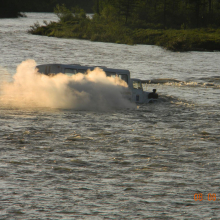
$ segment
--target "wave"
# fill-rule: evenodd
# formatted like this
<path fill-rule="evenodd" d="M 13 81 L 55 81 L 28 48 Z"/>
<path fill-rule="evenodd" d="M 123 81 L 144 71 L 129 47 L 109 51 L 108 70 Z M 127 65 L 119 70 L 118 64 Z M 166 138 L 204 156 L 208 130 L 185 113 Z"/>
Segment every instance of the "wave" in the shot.
<path fill-rule="evenodd" d="M 181 81 L 176 79 L 169 78 L 161 79 L 160 78 L 158 79 L 146 80 L 142 80 L 143 83 L 150 84 L 163 84 L 169 86 L 176 86 L 180 87 L 184 86 L 189 87 L 201 87 L 205 88 L 210 87 L 217 89 L 220 89 L 220 85 L 216 83 L 220 82 L 220 78 L 214 77 L 208 77 L 206 78 L 201 78 L 198 80 L 202 80 L 206 79 L 208 81 L 206 82 L 185 81 Z"/>

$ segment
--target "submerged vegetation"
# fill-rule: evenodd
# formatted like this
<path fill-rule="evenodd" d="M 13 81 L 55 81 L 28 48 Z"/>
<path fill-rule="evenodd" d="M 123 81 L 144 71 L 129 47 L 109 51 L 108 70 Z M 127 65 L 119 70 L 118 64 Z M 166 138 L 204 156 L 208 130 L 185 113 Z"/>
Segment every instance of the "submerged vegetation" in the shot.
<path fill-rule="evenodd" d="M 87 39 L 93 41 L 120 43 L 133 45 L 134 44 L 140 44 L 157 45 L 173 51 L 186 51 L 197 50 L 201 51 L 206 50 L 211 51 L 220 50 L 220 30 L 219 25 L 220 19 L 213 21 L 213 17 L 220 16 L 213 12 L 213 4 L 216 0 L 211 0 L 212 3 L 211 12 L 209 7 L 205 10 L 202 5 L 199 5 L 199 12 L 193 13 L 193 7 L 198 7 L 197 2 L 206 2 L 206 0 L 194 0 L 194 5 L 184 4 L 185 9 L 192 7 L 186 13 L 189 17 L 186 18 L 183 13 L 178 17 L 178 10 L 174 11 L 171 10 L 171 5 L 167 4 L 172 1 L 157 0 L 162 3 L 156 6 L 153 11 L 149 11 L 150 6 L 146 4 L 153 1 L 115 0 L 97 0 L 95 6 L 96 13 L 91 17 L 86 16 L 85 10 L 76 7 L 71 9 L 67 8 L 63 5 L 57 5 L 54 10 L 59 19 L 59 22 L 51 22 L 41 26 L 37 23 L 32 26 L 29 32 L 33 34 L 44 35 L 52 37 Z M 172 7 L 180 7 L 177 3 L 189 2 L 176 0 L 175 5 L 173 2 Z M 198 13 L 206 15 L 203 20 L 197 17 Z M 172 23 L 171 18 L 176 19 Z M 143 13 L 148 10 L 148 14 Z"/>

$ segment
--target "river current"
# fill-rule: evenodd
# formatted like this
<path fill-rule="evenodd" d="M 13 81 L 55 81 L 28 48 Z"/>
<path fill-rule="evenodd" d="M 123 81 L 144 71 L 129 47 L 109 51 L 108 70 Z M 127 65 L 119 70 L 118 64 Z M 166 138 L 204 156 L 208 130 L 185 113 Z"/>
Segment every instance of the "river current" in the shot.
<path fill-rule="evenodd" d="M 28 34 L 27 31 L 33 23 L 47 21 L 57 21 L 56 15 L 47 13 L 27 13 L 27 18 L 11 19 L 0 19 L 0 122 L 0 219 L 137 219 L 220 219 L 220 110 L 220 52 L 197 52 L 175 53 L 156 46 L 140 45 L 133 46 L 118 44 L 94 42 L 83 40 L 53 38 Z M 10 101 L 17 94 L 11 93 L 8 103 L 2 102 L 3 91 L 2 82 L 13 84 L 17 66 L 30 60 L 39 64 L 56 63 L 77 63 L 85 65 L 95 65 L 113 68 L 129 69 L 132 77 L 151 81 L 146 87 L 147 92 L 156 88 L 160 98 L 157 103 L 141 105 L 130 108 L 119 108 L 96 110 L 87 108 L 77 109 L 43 106 L 11 106 Z"/>

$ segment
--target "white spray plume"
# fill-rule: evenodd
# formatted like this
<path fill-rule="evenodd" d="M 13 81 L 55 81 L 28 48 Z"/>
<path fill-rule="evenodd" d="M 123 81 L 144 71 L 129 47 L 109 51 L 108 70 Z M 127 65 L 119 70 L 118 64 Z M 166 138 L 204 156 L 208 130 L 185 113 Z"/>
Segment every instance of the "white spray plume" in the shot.
<path fill-rule="evenodd" d="M 115 109 L 128 108 L 136 108 L 135 104 L 130 102 L 127 98 L 123 97 L 123 91 L 127 89 L 127 84 L 122 80 L 117 77 L 115 78 L 107 77 L 104 71 L 98 68 L 92 71 L 88 71 L 87 75 L 79 73 L 75 75 L 69 76 L 61 73 L 52 77 L 38 73 L 36 69 L 36 62 L 33 60 L 25 60 L 17 68 L 17 73 L 13 76 L 14 80 L 12 83 L 6 82 L 2 86 L 1 104 L 6 104 L 15 107 L 42 107 L 59 108 L 81 110 L 106 111 Z"/>

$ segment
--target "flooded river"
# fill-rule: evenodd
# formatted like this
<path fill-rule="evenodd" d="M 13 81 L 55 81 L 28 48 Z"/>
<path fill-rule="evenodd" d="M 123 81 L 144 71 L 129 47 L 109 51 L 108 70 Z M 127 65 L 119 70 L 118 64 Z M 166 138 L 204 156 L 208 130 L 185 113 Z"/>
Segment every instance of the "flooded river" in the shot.
<path fill-rule="evenodd" d="M 220 52 L 199 52 L 173 53 L 156 46 L 138 45 L 133 46 L 118 44 L 94 42 L 82 40 L 52 38 L 27 34 L 29 27 L 38 21 L 41 25 L 45 21 L 57 21 L 56 15 L 47 13 L 27 13 L 27 18 L 11 19 L 0 19 L 0 136 L 0 219 L 120 219 L 220 219 L 220 106 Z M 4 92 L 3 81 L 12 84 L 17 79 L 12 77 L 22 69 L 16 71 L 16 67 L 28 60 L 37 64 L 58 63 L 77 63 L 85 65 L 95 65 L 116 68 L 129 69 L 133 78 L 140 78 L 144 80 L 151 80 L 151 84 L 147 84 L 145 90 L 150 91 L 155 87 L 161 99 L 156 103 L 131 107 L 125 106 L 119 109 L 115 106 L 109 110 L 82 108 L 51 107 L 42 102 L 41 106 L 12 105 L 11 100 L 16 96 L 16 92 L 11 93 L 7 103 L 3 101 Z M 22 76 L 18 83 L 22 84 Z M 57 98 L 58 103 L 62 97 Z"/>

